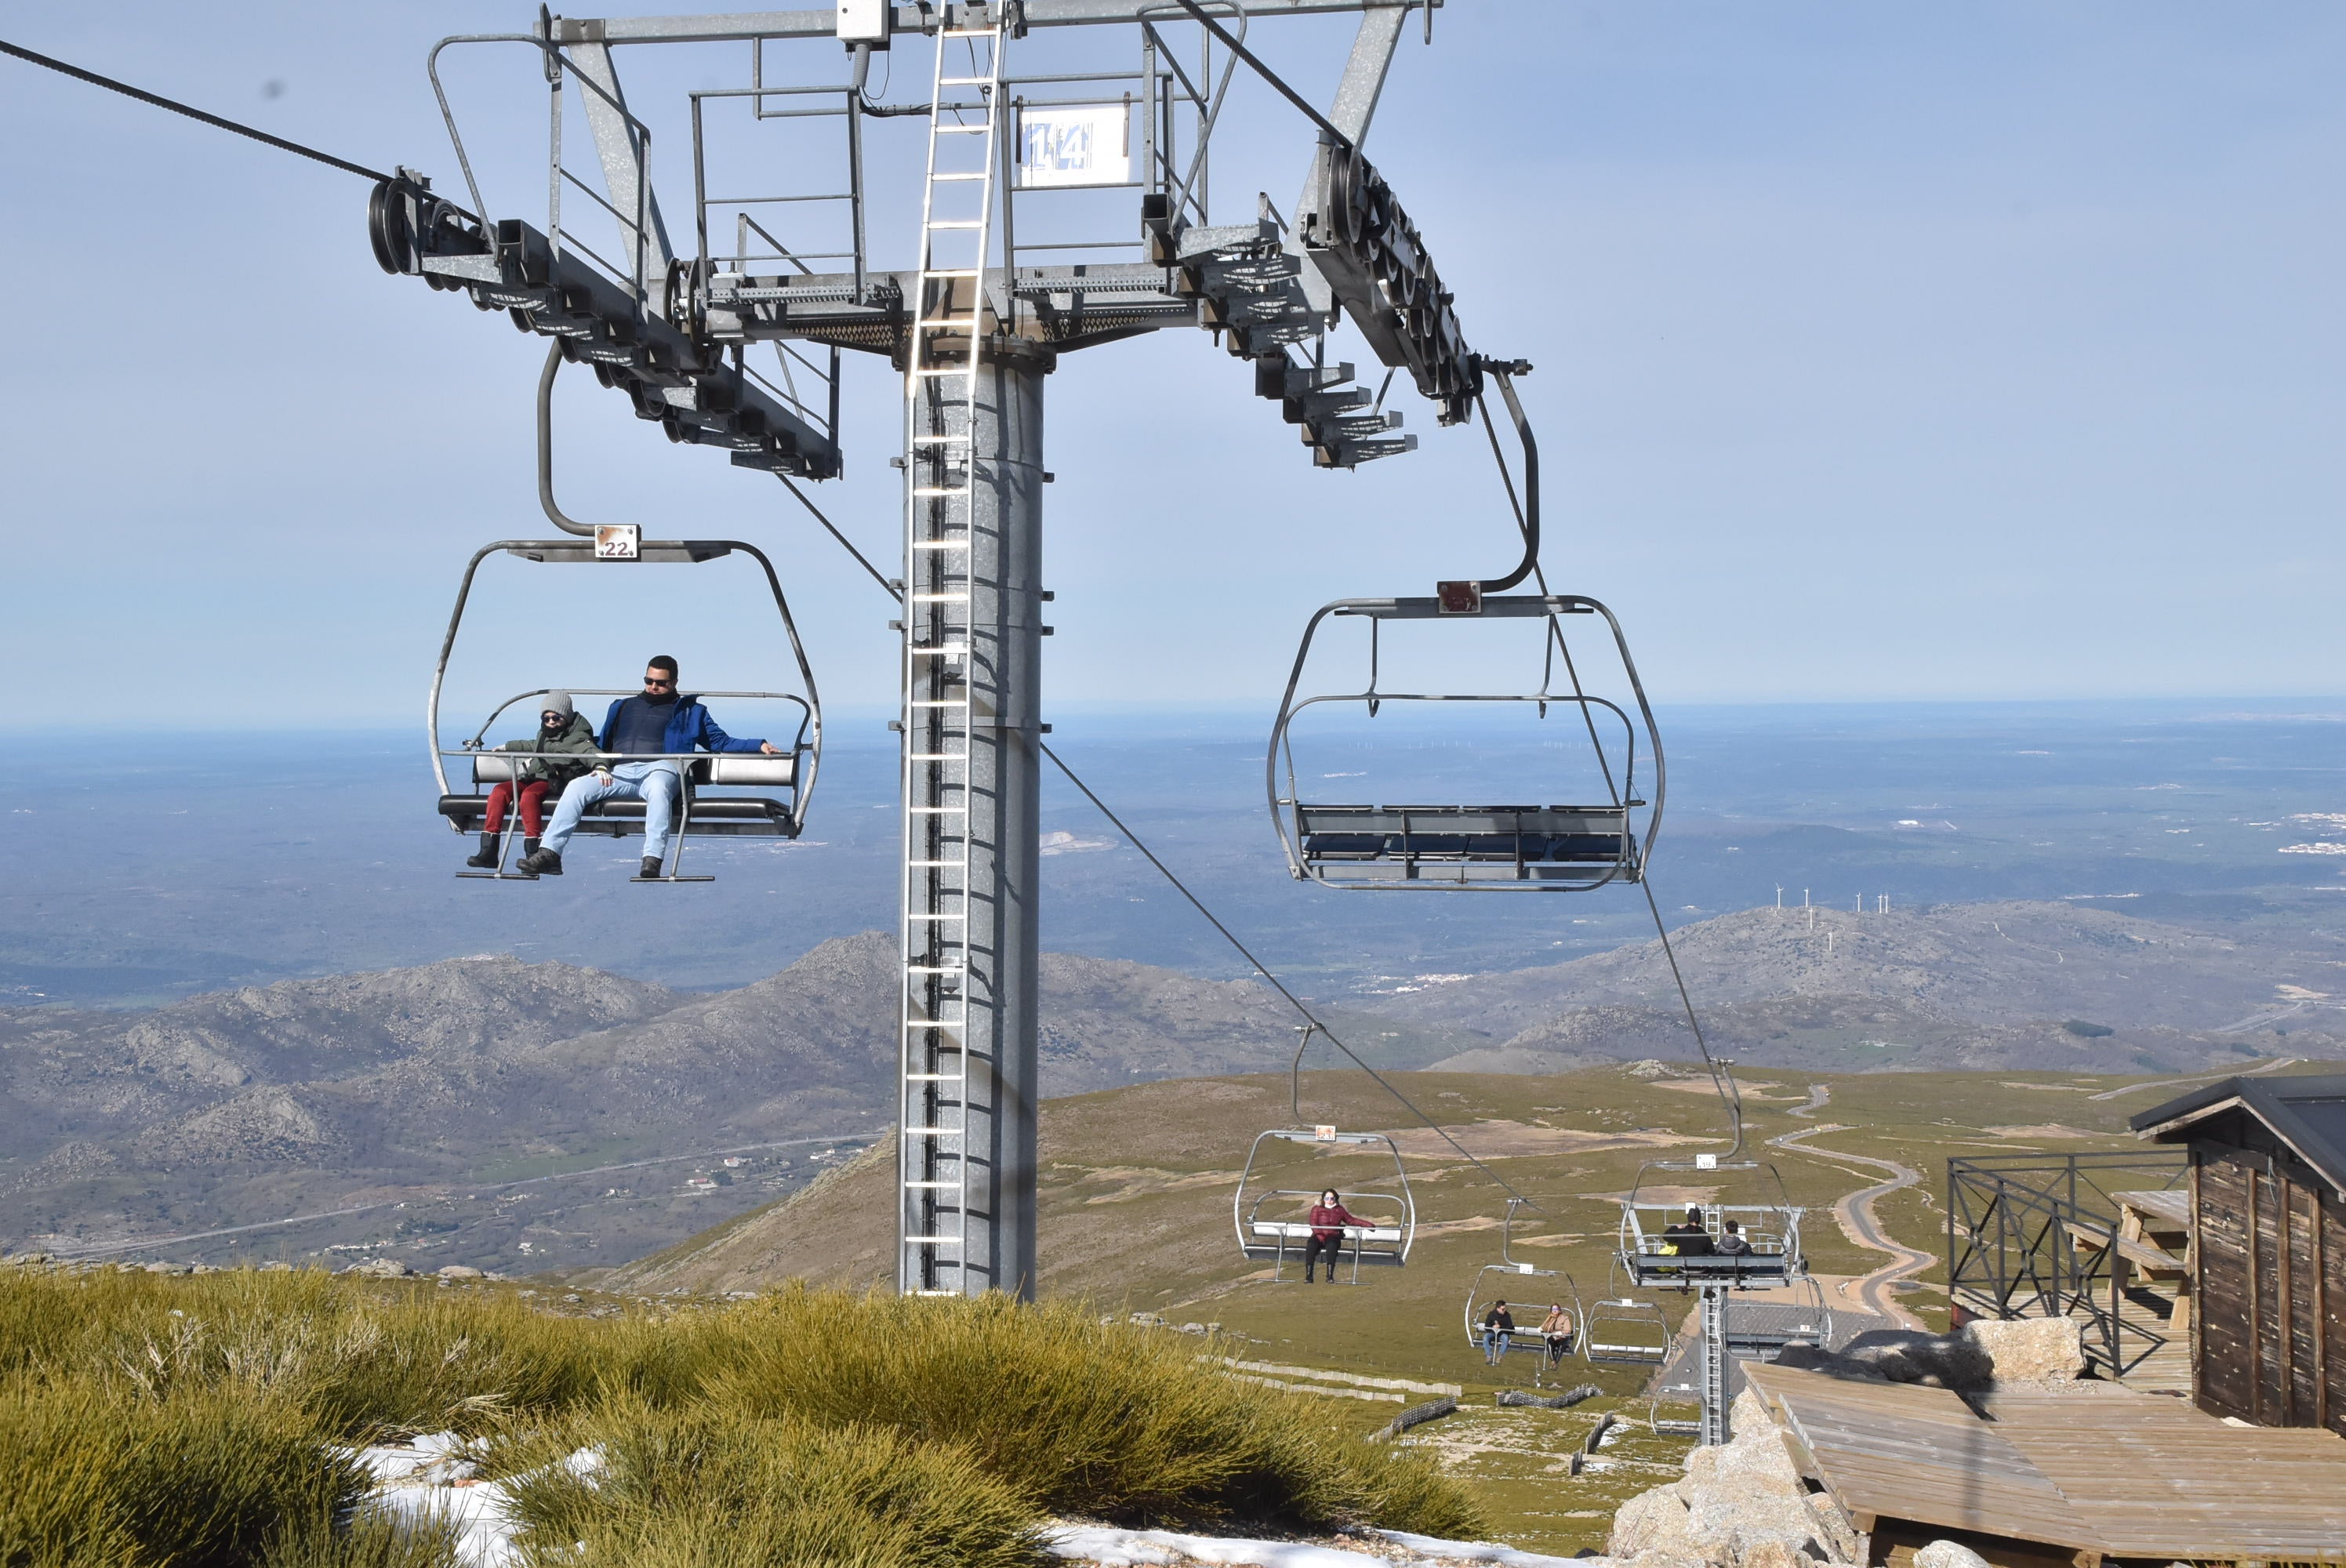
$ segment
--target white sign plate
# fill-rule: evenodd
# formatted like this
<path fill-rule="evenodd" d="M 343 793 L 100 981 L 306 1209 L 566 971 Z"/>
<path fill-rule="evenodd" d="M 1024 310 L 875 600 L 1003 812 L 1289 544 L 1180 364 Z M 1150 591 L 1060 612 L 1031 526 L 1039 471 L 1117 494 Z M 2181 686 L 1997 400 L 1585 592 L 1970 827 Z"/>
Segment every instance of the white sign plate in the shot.
<path fill-rule="evenodd" d="M 1331 1142 L 1335 1140 L 1338 1129 L 1333 1125 L 1315 1125 L 1315 1141 Z"/>
<path fill-rule="evenodd" d="M 1071 188 L 1126 184 L 1130 178 L 1130 106 L 1127 103 L 1025 107 L 1019 112 L 1019 185 L 1025 188 Z"/>
<path fill-rule="evenodd" d="M 596 531 L 595 557 L 599 560 L 635 561 L 640 559 L 640 524 L 597 524 Z"/>

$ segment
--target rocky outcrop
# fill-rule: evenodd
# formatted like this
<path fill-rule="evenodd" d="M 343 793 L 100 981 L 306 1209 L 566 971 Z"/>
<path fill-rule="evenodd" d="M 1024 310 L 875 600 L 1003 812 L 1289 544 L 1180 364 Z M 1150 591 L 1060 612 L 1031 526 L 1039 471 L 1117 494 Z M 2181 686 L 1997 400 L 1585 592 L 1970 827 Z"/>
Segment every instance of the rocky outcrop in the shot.
<path fill-rule="evenodd" d="M 1784 1431 L 1754 1390 L 1746 1389 L 1729 1410 L 1730 1442 L 1689 1452 L 1682 1479 L 1634 1497 L 1617 1511 L 1607 1551 L 1616 1561 L 1640 1568 L 1809 1568 L 1859 1563 L 1862 1544 L 1855 1524 L 1831 1494 L 1812 1487 L 1800 1472 Z M 2084 1369 L 2078 1326 L 2062 1319 L 1975 1322 L 1953 1335 L 1884 1329 L 1860 1336 L 1836 1355 L 1801 1345 L 1789 1348 L 1776 1363 L 1876 1382 L 1905 1382 L 1971 1391 L 1994 1386 L 2074 1380 Z M 1916 1568 L 1987 1568 L 1977 1555 L 1955 1542 L 1941 1541 L 1915 1555 Z"/>
<path fill-rule="evenodd" d="M 1849 1563 L 1856 1561 L 1857 1532 L 1831 1498 L 1811 1492 L 1793 1460 L 1783 1432 L 1754 1394 L 1745 1392 L 1729 1414 L 1733 1441 L 1722 1446 L 1698 1448 L 1688 1458 L 1684 1479 L 1636 1496 L 1617 1512 L 1607 1551 L 1616 1561 L 1648 1568 L 1812 1568 L 1818 1563 Z"/>
<path fill-rule="evenodd" d="M 1931 1543 L 1916 1552 L 1912 1559 L 1914 1568 L 1992 1568 L 1986 1560 L 1978 1553 L 1956 1542 L 1943 1539 Z"/>

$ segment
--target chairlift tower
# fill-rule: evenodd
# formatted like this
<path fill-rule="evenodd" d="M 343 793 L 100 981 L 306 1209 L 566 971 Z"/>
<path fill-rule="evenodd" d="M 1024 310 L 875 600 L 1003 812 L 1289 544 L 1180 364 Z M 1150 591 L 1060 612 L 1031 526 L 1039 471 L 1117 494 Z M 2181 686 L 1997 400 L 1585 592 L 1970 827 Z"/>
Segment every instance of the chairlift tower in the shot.
<path fill-rule="evenodd" d="M 1469 417 L 1483 378 L 1418 232 L 1362 150 L 1388 68 L 1413 13 L 1431 41 L 1433 0 L 1016 0 L 918 5 L 846 0 L 832 9 L 588 19 L 541 15 L 531 31 L 448 38 L 433 50 L 430 73 L 464 176 L 463 199 L 407 169 L 376 188 L 369 219 L 377 260 L 549 338 L 676 442 L 722 448 L 734 464 L 804 481 L 838 475 L 842 355 L 884 354 L 903 377 L 904 502 L 902 576 L 902 809 L 898 1286 L 906 1294 L 1033 1296 L 1036 1278 L 1037 911 L 1043 607 L 1044 387 L 1059 356 L 1166 327 L 1202 328 L 1252 369 L 1252 390 L 1278 405 L 1316 465 L 1343 469 L 1413 449 L 1416 440 L 1326 351 L 1325 336 L 1349 315 L 1383 364 L 1406 372 L 1445 425 Z M 449 50 L 495 47 L 520 54 L 549 105 L 541 225 L 487 201 L 441 74 Z M 1317 133 L 1295 212 L 1250 194 L 1239 222 L 1211 209 L 1208 177 L 1216 121 L 1241 69 L 1285 97 Z M 741 68 L 737 81 L 687 93 L 694 186 L 688 205 L 660 202 L 650 176 L 653 130 L 621 85 L 627 51 L 712 45 Z M 894 117 L 926 121 L 918 252 L 908 268 L 876 267 L 866 246 L 866 141 Z M 1348 12 L 1361 18 L 1334 100 L 1322 112 L 1279 81 L 1247 43 L 1258 22 Z M 711 193 L 709 170 L 719 138 L 743 122 L 835 137 L 827 158 L 765 158 L 781 188 Z M 1077 190 L 1130 190 L 1135 205 L 1111 236 L 1041 238 L 1041 206 Z M 1099 68 L 1016 75 L 1021 39 L 1062 27 L 1104 46 Z M 869 95 L 874 55 L 927 69 L 926 101 L 882 105 Z M 775 69 L 786 45 L 829 51 L 845 80 L 811 83 Z M 773 343 L 780 379 L 751 367 L 747 350 Z M 692 223 L 680 243 L 665 215 L 682 209 Z M 821 189 L 789 185 L 826 166 Z"/>

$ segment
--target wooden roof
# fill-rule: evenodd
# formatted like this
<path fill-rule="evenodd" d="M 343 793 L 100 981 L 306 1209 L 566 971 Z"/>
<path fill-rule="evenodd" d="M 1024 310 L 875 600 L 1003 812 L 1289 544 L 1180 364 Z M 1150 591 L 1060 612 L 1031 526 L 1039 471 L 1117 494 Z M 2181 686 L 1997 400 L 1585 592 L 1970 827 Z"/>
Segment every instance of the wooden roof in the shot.
<path fill-rule="evenodd" d="M 2339 1502 L 2346 1497 L 2346 1438 L 2319 1430 L 2239 1428 L 2206 1415 L 2181 1400 L 2087 1383 L 1997 1390 L 1980 1399 L 1985 1418 L 1946 1390 L 1839 1380 L 1819 1373 L 1754 1364 L 1747 1377 L 1804 1448 L 1803 1462 L 1860 1521 L 1902 1520 L 2113 1556 L 2346 1563 Z"/>
<path fill-rule="evenodd" d="M 2242 1075 L 2201 1086 L 2176 1099 L 2132 1116 L 2127 1124 L 2138 1137 L 2163 1142 L 2188 1141 L 2196 1125 L 2233 1110 L 2244 1111 L 2261 1124 L 2346 1197 L 2346 1074 L 2269 1079 Z"/>

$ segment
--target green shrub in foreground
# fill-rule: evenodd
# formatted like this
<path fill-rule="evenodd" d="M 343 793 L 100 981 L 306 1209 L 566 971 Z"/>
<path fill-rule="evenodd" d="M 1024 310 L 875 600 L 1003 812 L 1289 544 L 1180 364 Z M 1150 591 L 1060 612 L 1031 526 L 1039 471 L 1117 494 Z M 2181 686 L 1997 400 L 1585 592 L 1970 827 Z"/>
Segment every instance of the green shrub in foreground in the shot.
<path fill-rule="evenodd" d="M 631 1400 L 619 1400 L 509 1449 L 500 1458 L 530 1471 L 515 1484 L 518 1512 L 530 1527 L 522 1543 L 546 1568 L 795 1568 L 805 1563 L 851 1568 L 1025 1568 L 1036 1560 L 1035 1519 L 1026 1499 L 954 1449 L 863 1426 L 820 1427 L 792 1417 L 761 1418 L 718 1405 L 662 1411 Z M 598 1449 L 604 1462 L 590 1484 L 555 1461 L 578 1448 Z"/>
<path fill-rule="evenodd" d="M 506 1293 L 249 1270 L 189 1278 L 0 1269 L 0 1393 L 20 1403 L 82 1399 L 96 1429 L 134 1435 L 160 1420 L 250 1420 L 254 1435 L 243 1450 L 193 1441 L 182 1459 L 123 1440 L 156 1468 L 154 1495 L 213 1497 L 240 1520 L 244 1469 L 265 1461 L 287 1476 L 326 1473 L 318 1444 L 445 1428 L 501 1437 L 501 1450 L 575 1429 L 616 1430 L 622 1411 L 655 1411 L 731 1431 L 850 1433 L 978 1471 L 1027 1507 L 1125 1522 L 1205 1528 L 1373 1523 L 1450 1537 L 1477 1533 L 1484 1526 L 1466 1492 L 1419 1452 L 1372 1446 L 1343 1434 L 1362 1411 L 1234 1383 L 1197 1364 L 1204 1341 L 1102 1324 L 1081 1306 L 870 1298 L 800 1290 L 712 1309 L 598 1320 L 551 1317 Z M 181 1510 L 177 1526 L 76 1502 L 132 1461 L 98 1461 L 8 1407 L 0 1426 L 0 1568 L 51 1562 L 62 1530 L 82 1529 L 76 1562 L 203 1564 L 250 1560 L 251 1528 L 206 1525 L 202 1510 Z M 280 1505 L 282 1568 L 398 1567 L 399 1543 L 311 1530 L 318 1510 L 292 1499 Z M 711 1505 L 681 1503 L 656 1535 L 730 1552 Z M 50 1441 L 36 1486 L 10 1480 L 36 1441 Z M 648 1502 L 627 1516 L 640 1524 L 660 1513 Z M 621 1535 L 597 1534 L 616 1554 Z"/>
<path fill-rule="evenodd" d="M 1326 1406 L 1233 1382 L 1198 1364 L 1198 1341 L 1102 1324 L 1081 1305 L 1020 1306 L 1003 1298 L 950 1302 L 794 1291 L 744 1306 L 722 1319 L 736 1344 L 706 1385 L 710 1400 L 760 1414 L 794 1413 L 827 1425 L 856 1421 L 891 1426 L 911 1437 L 956 1445 L 1048 1510 L 1137 1523 L 1214 1523 L 1237 1518 L 1300 1527 L 1364 1520 L 1441 1534 L 1479 1524 L 1472 1502 L 1422 1454 L 1382 1449 L 1331 1433 Z"/>
<path fill-rule="evenodd" d="M 0 1564 L 21 1568 L 72 1563 L 117 1568 L 228 1568 L 261 1560 L 265 1547 L 293 1530 L 325 1526 L 363 1490 L 359 1472 L 321 1452 L 321 1435 L 303 1411 L 221 1390 L 190 1390 L 159 1400 L 90 1377 L 30 1381 L 21 1376 L 0 1386 Z"/>

